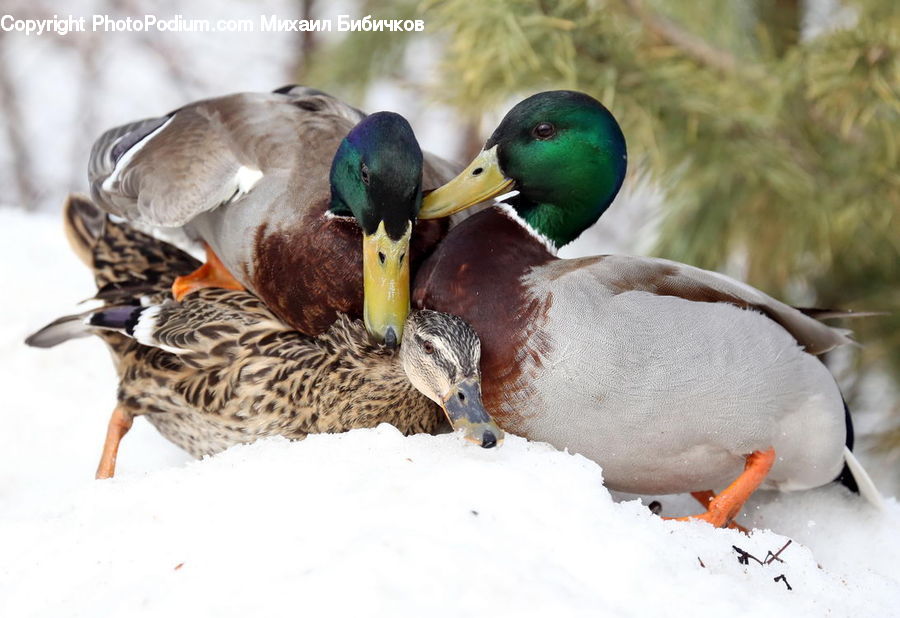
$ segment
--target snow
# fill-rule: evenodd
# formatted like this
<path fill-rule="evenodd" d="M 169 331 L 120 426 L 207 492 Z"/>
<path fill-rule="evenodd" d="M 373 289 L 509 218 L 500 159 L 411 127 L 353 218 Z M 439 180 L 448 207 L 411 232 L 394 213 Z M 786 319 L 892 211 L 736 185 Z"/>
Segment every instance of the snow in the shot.
<path fill-rule="evenodd" d="M 855 616 L 900 616 L 900 506 L 893 497 L 882 514 L 835 486 L 794 494 L 769 493 L 754 498 L 741 522 L 770 529 L 746 535 L 701 524 L 663 521 L 632 497 L 613 496 L 602 486 L 602 470 L 590 460 L 510 435 L 500 449 L 482 450 L 453 435 L 404 437 L 389 426 L 292 442 L 277 438 L 235 448 L 203 461 L 192 461 L 140 418 L 122 444 L 117 478 L 104 482 L 91 479 L 116 393 L 113 371 L 103 344 L 93 339 L 75 341 L 49 351 L 25 348 L 22 338 L 91 293 L 90 275 L 68 250 L 57 217 L 0 209 L 0 259 L 5 303 L 1 306 L 0 373 L 6 395 L 0 422 L 0 616 L 158 616 L 337 615 L 398 616 L 532 615 Z M 666 512 L 680 514 L 698 510 L 688 497 L 661 497 Z M 734 545 L 761 559 L 785 546 L 778 562 L 740 564 Z M 870 455 L 864 461 L 874 472 L 880 462 Z"/>

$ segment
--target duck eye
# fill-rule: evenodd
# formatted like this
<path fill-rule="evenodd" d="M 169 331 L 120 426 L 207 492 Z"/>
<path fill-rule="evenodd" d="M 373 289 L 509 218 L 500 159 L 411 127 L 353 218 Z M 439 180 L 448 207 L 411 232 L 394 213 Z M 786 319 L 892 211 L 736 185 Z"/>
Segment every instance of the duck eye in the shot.
<path fill-rule="evenodd" d="M 369 185 L 370 181 L 369 172 L 368 168 L 364 162 L 361 166 L 361 178 L 364 184 Z"/>
<path fill-rule="evenodd" d="M 536 125 L 532 131 L 532 135 L 539 140 L 546 140 L 552 138 L 556 133 L 555 127 L 551 123 L 543 122 Z"/>
<path fill-rule="evenodd" d="M 426 340 L 423 344 L 423 349 L 425 353 L 430 355 L 434 353 L 434 347 L 432 343 Z"/>

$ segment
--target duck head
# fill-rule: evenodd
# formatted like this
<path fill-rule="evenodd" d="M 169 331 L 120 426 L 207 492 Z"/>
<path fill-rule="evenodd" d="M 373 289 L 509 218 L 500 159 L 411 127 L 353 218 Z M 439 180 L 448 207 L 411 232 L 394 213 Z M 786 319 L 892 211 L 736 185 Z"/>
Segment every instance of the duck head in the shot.
<path fill-rule="evenodd" d="M 531 228 L 558 248 L 572 241 L 597 220 L 612 202 L 624 179 L 627 163 L 625 139 L 615 118 L 601 103 L 586 94 L 570 91 L 550 91 L 537 94 L 522 101 L 508 112 L 472 163 L 454 179 L 426 196 L 418 217 L 424 219 L 443 217 L 503 194 L 518 192 L 504 199 Z"/>
<path fill-rule="evenodd" d="M 400 357 L 403 368 L 413 386 L 436 403 L 441 406 L 455 430 L 462 430 L 466 439 L 485 448 L 490 448 L 502 443 L 504 433 L 494 422 L 483 406 L 481 395 L 480 360 L 480 340 L 470 325 L 460 318 L 452 315 L 428 310 L 411 312 L 407 320 L 400 351 Z"/>
<path fill-rule="evenodd" d="M 421 190 L 423 159 L 421 150 L 410 125 L 402 116 L 389 112 L 380 112 L 368 116 L 355 127 L 341 143 L 333 160 L 330 176 L 331 190 L 331 213 L 355 217 L 363 233 L 364 318 L 367 329 L 374 338 L 393 347 L 401 340 L 410 305 L 409 244 L 414 223 L 421 204 Z"/>

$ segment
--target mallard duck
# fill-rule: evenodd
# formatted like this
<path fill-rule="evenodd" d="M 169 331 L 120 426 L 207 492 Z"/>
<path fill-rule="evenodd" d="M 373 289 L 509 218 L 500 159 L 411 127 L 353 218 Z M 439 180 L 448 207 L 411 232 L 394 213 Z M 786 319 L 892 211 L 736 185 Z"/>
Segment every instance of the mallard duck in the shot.
<path fill-rule="evenodd" d="M 110 347 L 119 377 L 118 405 L 112 417 L 97 476 L 104 479 L 114 474 L 117 446 L 136 416 L 143 415 L 167 438 L 196 457 L 212 454 L 231 446 L 274 434 L 299 439 L 310 433 L 338 432 L 390 423 L 405 433 L 434 432 L 442 422 L 442 408 L 452 427 L 463 430 L 466 438 L 484 447 L 494 447 L 504 436 L 485 413 L 480 396 L 479 339 L 461 318 L 430 311 L 412 312 L 407 319 L 400 351 L 372 342 L 363 323 L 341 315 L 322 336 L 306 336 L 291 329 L 257 298 L 247 292 L 208 287 L 191 292 L 178 303 L 167 299 L 176 274 L 196 268 L 200 263 L 174 247 L 105 217 L 85 198 L 74 198 L 65 207 L 67 233 L 80 257 L 92 268 L 103 307 L 57 320 L 28 338 L 28 345 L 48 348 L 71 338 L 96 334 Z"/>
<path fill-rule="evenodd" d="M 662 259 L 609 255 L 572 259 L 559 259 L 555 252 L 595 222 L 609 206 L 624 180 L 627 159 L 625 139 L 613 115 L 596 100 L 580 92 L 556 91 L 530 96 L 510 110 L 471 164 L 449 183 L 425 197 L 419 218 L 445 216 L 495 196 L 500 202 L 455 226 L 418 273 L 413 294 L 414 306 L 453 313 L 469 321 L 481 338 L 485 405 L 505 430 L 573 450 L 599 462 L 609 488 L 639 494 L 693 493 L 709 507 L 699 518 L 719 526 L 728 525 L 757 486 L 796 491 L 832 482 L 846 463 L 869 498 L 878 503 L 878 494 L 846 445 L 849 418 L 836 382 L 816 356 L 851 341 L 846 335 L 743 283 L 717 273 Z M 717 498 L 708 490 L 728 486 Z"/>
<path fill-rule="evenodd" d="M 177 300 L 192 290 L 207 286 L 249 290 L 261 298 L 272 311 L 291 326 L 310 336 L 329 329 L 339 312 L 364 319 L 375 337 L 390 344 L 399 341 L 409 302 L 409 274 L 445 233 L 447 222 L 426 222 L 412 229 L 421 189 L 433 189 L 459 171 L 434 155 L 422 155 L 410 125 L 399 115 L 384 112 L 369 116 L 318 90 L 290 85 L 270 93 L 243 93 L 191 103 L 162 117 L 135 122 L 106 131 L 94 144 L 88 164 L 92 199 L 106 211 L 142 225 L 180 229 L 207 245 L 207 263 L 192 274 L 177 278 L 172 288 Z M 394 202 L 408 207 L 384 211 L 394 218 L 379 221 L 374 215 L 376 205 Z M 349 202 L 363 200 L 362 232 L 353 217 Z M 363 307 L 363 278 L 367 304 Z"/>

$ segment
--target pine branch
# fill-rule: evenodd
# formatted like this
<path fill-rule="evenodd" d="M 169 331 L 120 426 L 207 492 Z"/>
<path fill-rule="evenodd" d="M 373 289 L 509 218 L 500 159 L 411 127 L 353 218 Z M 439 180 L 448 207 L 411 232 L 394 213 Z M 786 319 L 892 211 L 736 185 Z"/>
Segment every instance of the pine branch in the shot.
<path fill-rule="evenodd" d="M 685 31 L 674 22 L 645 9 L 643 0 L 622 0 L 629 10 L 644 26 L 648 30 L 661 39 L 680 50 L 693 59 L 701 64 L 723 73 L 732 73 L 738 65 L 737 59 L 728 51 L 714 47 L 702 39 Z"/>

